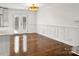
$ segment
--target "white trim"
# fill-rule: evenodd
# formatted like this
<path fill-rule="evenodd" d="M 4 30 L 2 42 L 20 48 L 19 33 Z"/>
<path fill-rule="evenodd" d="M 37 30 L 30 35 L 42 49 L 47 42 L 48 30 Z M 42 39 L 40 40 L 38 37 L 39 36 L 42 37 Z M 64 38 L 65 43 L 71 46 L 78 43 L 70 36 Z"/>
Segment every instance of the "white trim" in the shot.
<path fill-rule="evenodd" d="M 70 51 L 73 53 L 79 55 L 79 53 L 78 53 L 74 51 Z"/>

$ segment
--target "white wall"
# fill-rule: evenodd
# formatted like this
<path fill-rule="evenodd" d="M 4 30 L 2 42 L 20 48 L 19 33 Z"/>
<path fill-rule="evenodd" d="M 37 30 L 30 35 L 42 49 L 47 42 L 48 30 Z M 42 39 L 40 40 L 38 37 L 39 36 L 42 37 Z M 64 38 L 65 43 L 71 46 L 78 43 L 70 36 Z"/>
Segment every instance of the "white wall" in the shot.
<path fill-rule="evenodd" d="M 63 4 L 57 4 L 53 3 L 55 4 L 47 4 L 50 6 L 48 6 L 44 8 L 44 7 L 39 10 L 38 15 L 38 19 L 41 19 L 37 21 L 39 22 L 37 23 L 42 24 L 47 24 L 60 25 L 67 25 L 65 26 L 69 25 L 67 26 L 72 25 L 70 26 L 74 25 L 72 26 L 79 25 L 79 23 L 78 24 L 73 21 L 78 20 L 79 21 L 79 15 L 78 17 L 79 13 L 78 10 L 79 12 L 79 4 L 65 4 L 67 3 Z M 44 22 L 41 21 L 46 21 Z M 48 19 L 49 19 L 49 20 L 48 21 Z"/>
<path fill-rule="evenodd" d="M 5 25 L 6 25 L 7 23 L 8 27 L 0 27 L 0 32 L 1 34 L 0 35 L 4 34 L 2 35 L 7 34 L 9 34 L 7 33 L 13 34 L 15 29 L 15 18 L 13 18 L 17 15 L 21 16 L 19 15 L 25 15 L 27 17 L 26 20 L 27 24 L 26 25 L 26 31 L 24 30 L 26 32 L 31 33 L 35 33 L 36 31 L 36 14 L 38 13 L 34 13 L 33 11 L 33 13 L 26 10 L 20 9 L 8 9 L 7 12 L 5 19 L 4 17 L 5 21 L 7 21 Z M 21 29 L 20 29 L 21 31 L 23 30 Z M 6 17 L 7 17 L 7 18 L 6 19 Z"/>
<path fill-rule="evenodd" d="M 39 33 L 43 35 L 47 36 L 51 38 L 53 38 L 57 40 L 65 43 L 70 45 L 75 46 L 79 45 L 79 22 L 78 24 L 79 18 L 79 4 L 65 4 L 67 3 L 63 4 L 57 4 L 53 3 L 55 4 L 48 4 L 48 6 L 44 8 L 44 7 L 40 9 L 37 15 L 37 22 L 38 26 L 37 24 L 38 28 L 37 26 L 38 30 L 38 34 Z"/>
<path fill-rule="evenodd" d="M 28 10 L 27 20 L 29 21 L 27 22 L 28 26 L 27 28 L 29 33 L 33 33 L 37 32 L 37 27 L 36 29 L 37 24 L 36 26 L 37 22 L 36 24 L 37 20 L 36 19 L 37 13 L 35 12 L 30 12 Z"/>
<path fill-rule="evenodd" d="M 16 16 L 16 15 L 26 15 L 27 18 L 27 20 L 26 20 L 27 24 L 26 24 L 26 27 L 28 27 L 28 30 L 26 29 L 26 33 L 28 31 L 30 33 L 36 32 L 36 13 L 31 13 L 31 12 L 29 12 L 27 10 L 21 10 L 21 9 L 8 9 L 8 15 L 7 16 L 8 16 L 8 27 L 5 27 L 5 28 L 0 28 L 0 31 L 3 31 L 5 35 L 5 32 L 8 33 L 12 34 L 14 31 L 15 30 L 15 22 L 14 19 L 15 19 L 14 16 Z M 20 29 L 21 30 L 21 29 Z M 7 31 L 6 30 L 7 30 Z M 4 31 L 5 31 L 5 32 Z"/>

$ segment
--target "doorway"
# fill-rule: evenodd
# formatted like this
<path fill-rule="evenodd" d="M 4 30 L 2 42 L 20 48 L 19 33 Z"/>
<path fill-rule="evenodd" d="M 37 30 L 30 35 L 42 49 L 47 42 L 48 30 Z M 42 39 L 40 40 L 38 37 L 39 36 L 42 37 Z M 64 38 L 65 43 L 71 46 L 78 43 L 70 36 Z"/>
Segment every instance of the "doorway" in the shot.
<path fill-rule="evenodd" d="M 26 36 L 27 28 L 26 29 L 27 25 L 26 27 L 27 21 L 27 16 L 23 14 L 19 15 L 21 14 L 17 15 L 14 15 L 14 35 L 11 35 L 10 38 L 10 48 L 11 52 L 10 50 L 10 55 L 16 54 L 14 55 L 20 55 L 24 53 L 26 53 L 27 49 L 27 34 Z M 12 42 L 14 43 L 11 43 Z"/>

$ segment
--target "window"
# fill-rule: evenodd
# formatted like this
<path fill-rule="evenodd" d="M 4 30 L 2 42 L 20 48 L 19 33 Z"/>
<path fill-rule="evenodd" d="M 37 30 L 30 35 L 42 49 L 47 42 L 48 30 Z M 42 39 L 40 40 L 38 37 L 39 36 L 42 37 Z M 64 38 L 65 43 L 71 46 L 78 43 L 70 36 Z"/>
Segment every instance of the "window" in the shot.
<path fill-rule="evenodd" d="M 3 15 L 0 14 L 0 27 L 3 27 Z"/>

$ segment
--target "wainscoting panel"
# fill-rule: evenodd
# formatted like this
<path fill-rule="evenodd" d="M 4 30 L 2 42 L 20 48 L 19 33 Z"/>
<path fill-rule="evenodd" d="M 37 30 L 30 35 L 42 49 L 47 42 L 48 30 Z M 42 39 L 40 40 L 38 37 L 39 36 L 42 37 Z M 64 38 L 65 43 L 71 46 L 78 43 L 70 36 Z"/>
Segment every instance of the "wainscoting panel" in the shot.
<path fill-rule="evenodd" d="M 36 24 L 27 24 L 26 26 L 28 34 L 29 33 L 35 33 L 36 31 Z"/>
<path fill-rule="evenodd" d="M 79 29 L 77 28 L 70 28 L 69 31 L 69 41 L 72 41 L 72 44 L 75 44 L 77 47 L 79 44 Z"/>
<path fill-rule="evenodd" d="M 37 27 L 37 31 L 38 33 L 46 36 L 50 38 L 55 39 L 64 43 L 74 46 L 78 46 L 79 44 L 79 27 L 75 26 L 62 26 L 52 25 L 38 24 Z"/>
<path fill-rule="evenodd" d="M 57 29 L 58 33 L 57 32 L 58 36 L 59 41 L 60 40 L 64 40 L 65 38 L 65 31 L 64 27 L 58 27 L 58 31 Z"/>

